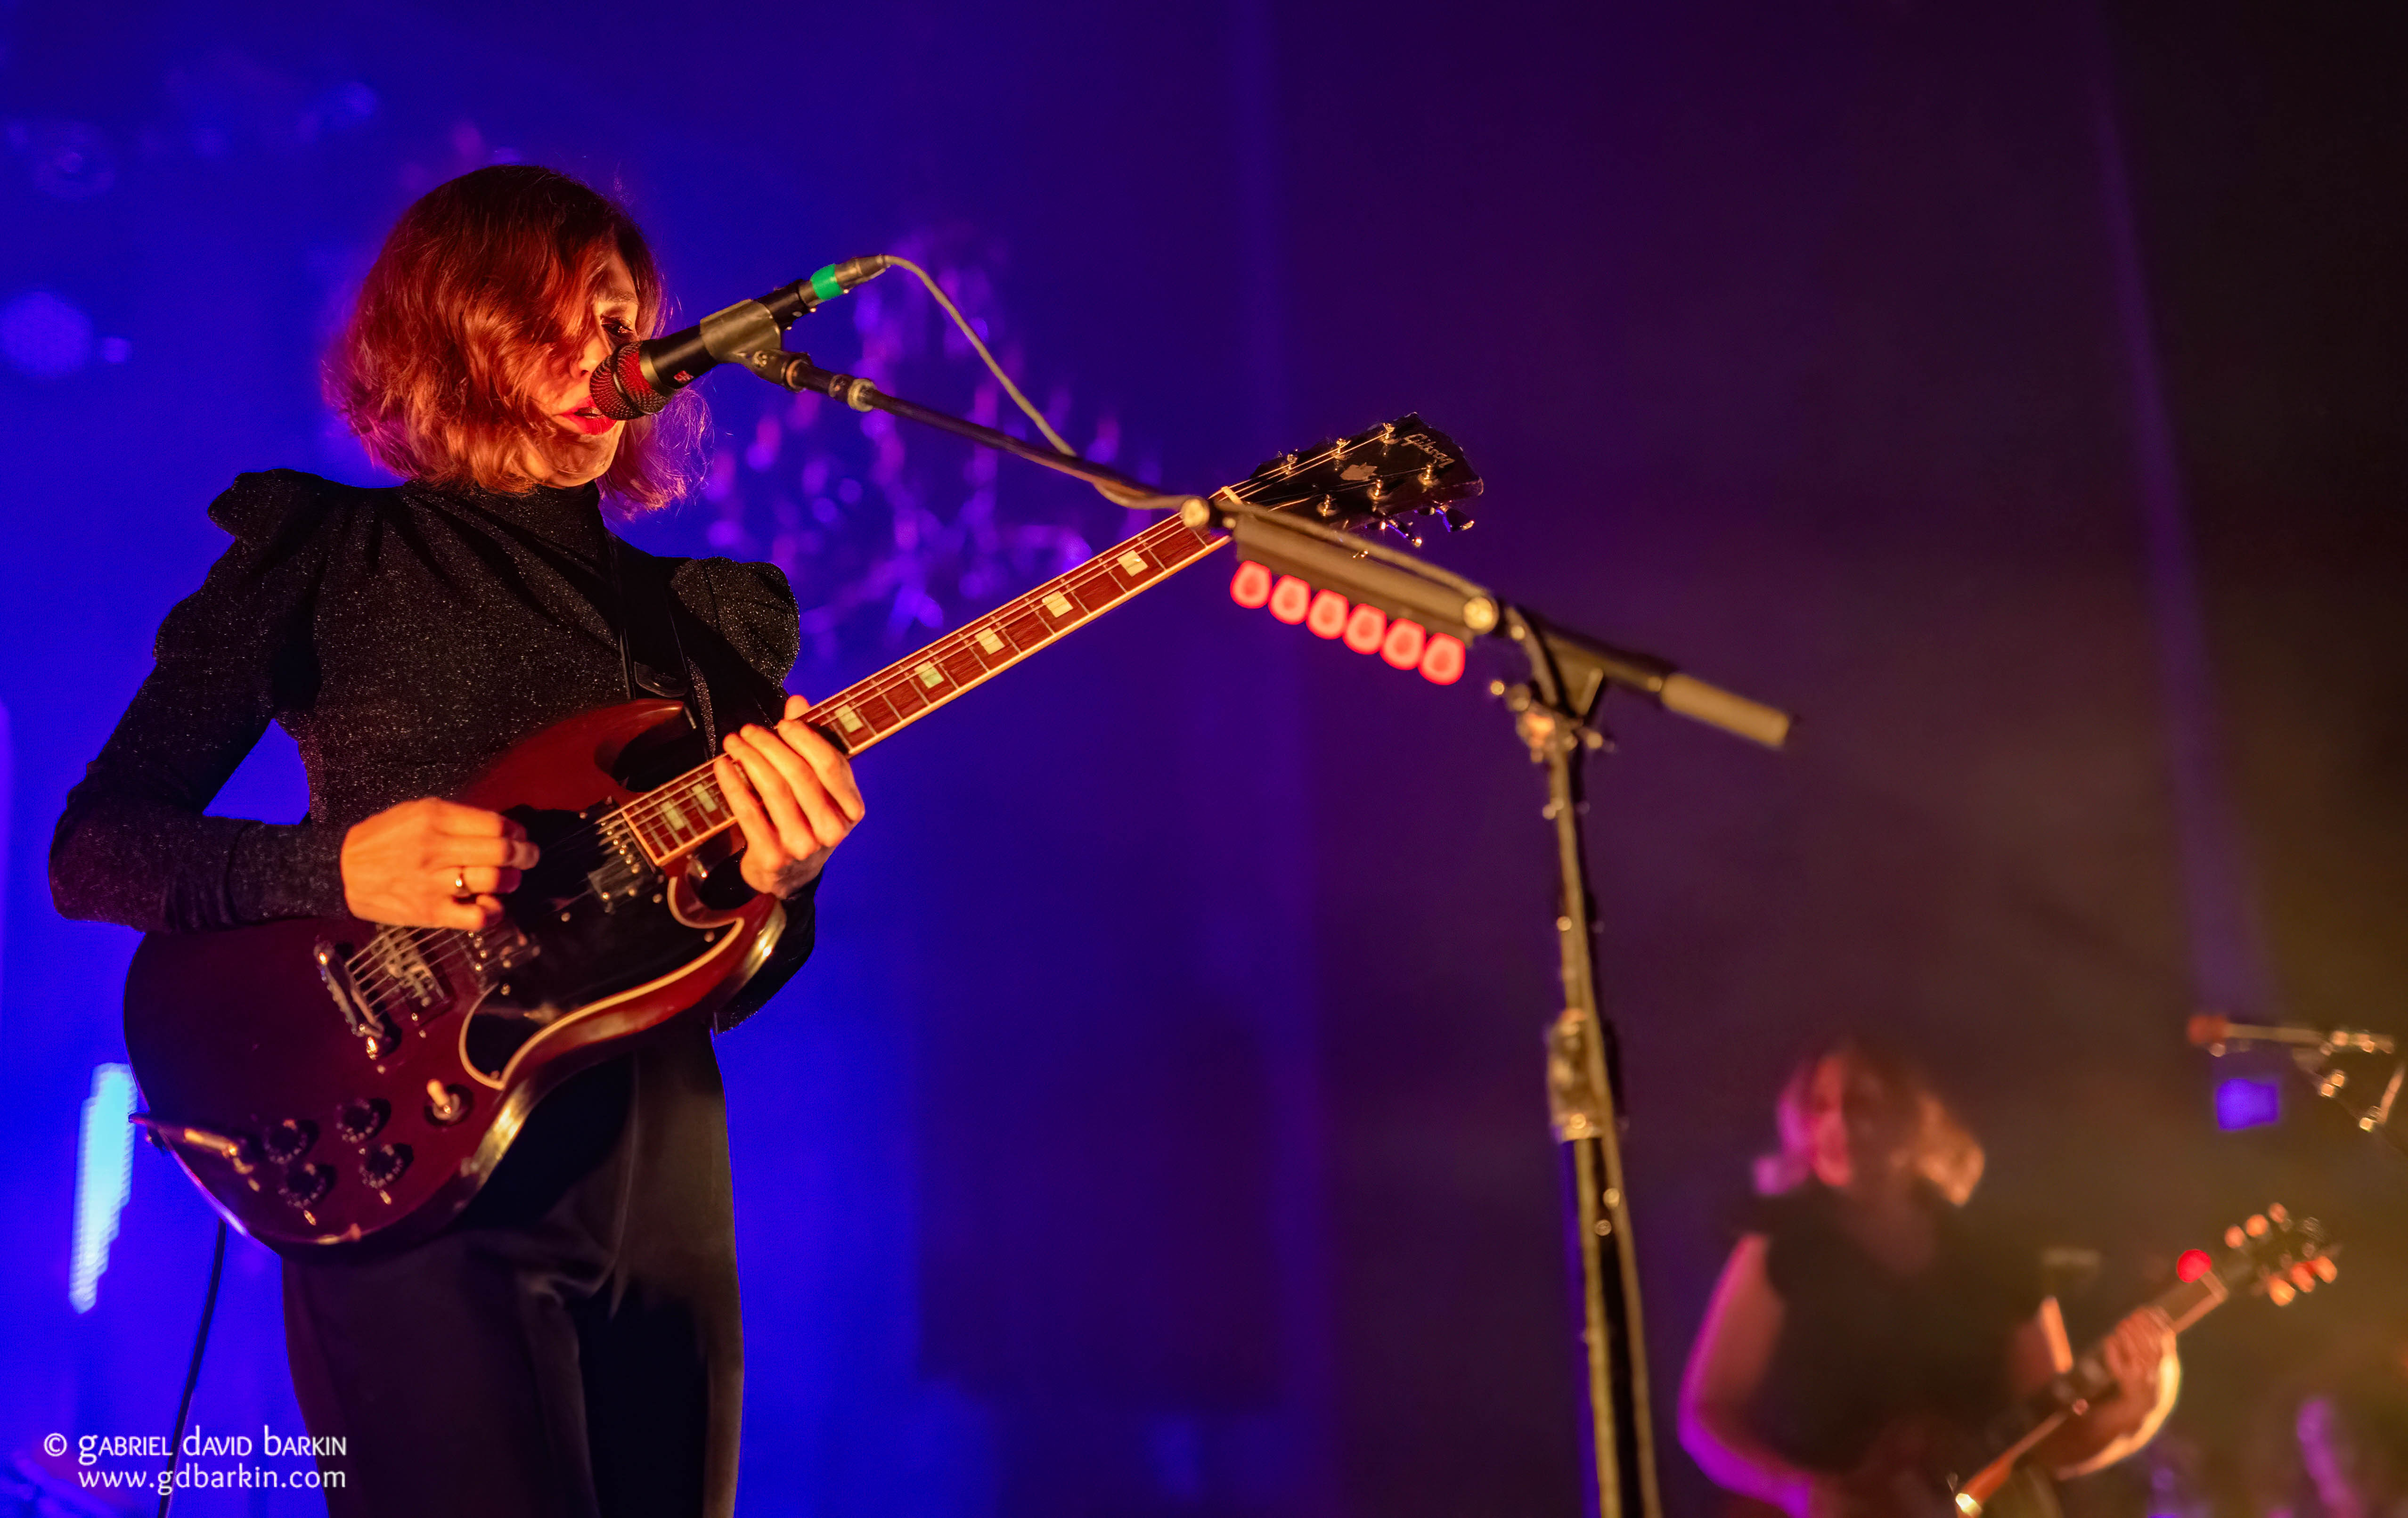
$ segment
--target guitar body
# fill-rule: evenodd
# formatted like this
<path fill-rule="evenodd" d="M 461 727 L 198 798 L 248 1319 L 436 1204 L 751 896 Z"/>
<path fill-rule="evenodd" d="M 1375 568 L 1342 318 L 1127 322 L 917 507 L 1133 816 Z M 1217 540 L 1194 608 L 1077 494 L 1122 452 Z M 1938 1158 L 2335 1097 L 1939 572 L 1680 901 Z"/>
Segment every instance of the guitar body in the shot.
<path fill-rule="evenodd" d="M 279 1251 L 408 1244 L 458 1215 L 508 1151 L 537 1102 L 569 1075 L 620 1051 L 628 1039 L 731 998 L 768 957 L 785 921 L 779 902 L 764 895 L 715 910 L 699 896 L 691 852 L 658 862 L 619 819 L 633 799 L 624 761 L 685 728 L 680 704 L 657 699 L 607 708 L 552 725 L 512 747 L 452 799 L 518 818 L 543 852 L 493 928 L 481 933 L 391 929 L 348 918 L 288 921 L 201 934 L 150 934 L 136 952 L 125 987 L 125 1041 L 151 1128 L 234 1224 Z"/>

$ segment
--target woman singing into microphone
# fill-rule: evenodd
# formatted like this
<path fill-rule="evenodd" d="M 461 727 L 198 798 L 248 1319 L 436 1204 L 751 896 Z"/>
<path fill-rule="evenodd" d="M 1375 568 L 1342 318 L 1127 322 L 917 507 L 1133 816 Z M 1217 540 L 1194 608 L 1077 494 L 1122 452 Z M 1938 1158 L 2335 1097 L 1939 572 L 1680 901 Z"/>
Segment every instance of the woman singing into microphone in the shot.
<path fill-rule="evenodd" d="M 678 695 L 724 749 L 715 765 L 745 845 L 710 887 L 783 897 L 789 925 L 744 1003 L 763 1001 L 807 955 L 821 866 L 864 813 L 849 766 L 780 688 L 796 652 L 797 607 L 778 569 L 721 560 L 654 560 L 615 538 L 601 509 L 660 507 L 690 480 L 695 401 L 630 424 L 601 417 L 587 399 L 591 373 L 617 344 L 662 326 L 663 285 L 643 236 L 619 206 L 578 181 L 543 168 L 501 165 L 444 183 L 409 208 L 384 244 L 325 366 L 328 395 L 398 486 L 365 490 L 287 470 L 241 476 L 209 510 L 235 542 L 159 630 L 156 666 L 67 804 L 51 845 L 52 893 L 63 913 L 167 933 L 344 912 L 378 924 L 474 929 L 492 924 L 538 851 L 503 815 L 441 800 L 514 741 L 570 715 L 650 694 Z M 323 1462 L 335 1513 L 529 1518 L 731 1513 L 743 1373 L 723 1096 L 709 1027 L 681 1019 L 655 1039 L 577 1076 L 543 1101 L 469 1210 L 427 1241 L 380 1258 L 287 1258 L 283 1277 L 290 1366 L 309 1430 L 347 1452 Z M 272 720 L 293 734 L 308 775 L 309 814 L 294 824 L 208 816 L 204 810 Z"/>

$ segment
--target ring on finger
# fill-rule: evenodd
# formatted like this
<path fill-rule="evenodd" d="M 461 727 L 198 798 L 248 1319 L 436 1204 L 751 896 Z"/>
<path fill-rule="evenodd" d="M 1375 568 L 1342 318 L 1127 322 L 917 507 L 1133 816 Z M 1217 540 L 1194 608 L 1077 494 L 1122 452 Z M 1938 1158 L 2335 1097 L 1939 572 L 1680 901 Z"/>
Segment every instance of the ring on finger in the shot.
<path fill-rule="evenodd" d="M 454 900 L 464 900 L 472 898 L 466 878 L 465 865 L 455 869 L 455 877 L 452 885 L 452 893 Z"/>

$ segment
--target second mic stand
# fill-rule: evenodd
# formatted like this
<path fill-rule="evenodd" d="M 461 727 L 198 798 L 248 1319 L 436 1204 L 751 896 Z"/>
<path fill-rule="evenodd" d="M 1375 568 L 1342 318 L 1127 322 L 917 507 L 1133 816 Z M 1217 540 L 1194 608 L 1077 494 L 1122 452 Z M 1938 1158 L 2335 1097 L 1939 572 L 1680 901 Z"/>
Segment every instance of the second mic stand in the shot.
<path fill-rule="evenodd" d="M 1503 629 L 1527 657 L 1530 680 L 1522 685 L 1492 684 L 1513 715 L 1517 735 L 1547 772 L 1547 802 L 1541 815 L 1554 824 L 1558 881 L 1557 938 L 1563 1008 L 1546 1034 L 1546 1082 L 1552 1125 L 1564 1155 L 1571 1250 L 1576 1257 L 1589 1424 L 1585 1430 L 1596 1511 L 1609 1518 L 1653 1518 L 1660 1510 L 1636 1253 L 1622 1158 L 1619 1057 L 1613 1032 L 1602 1017 L 1595 956 L 1596 908 L 1584 849 L 1584 759 L 1607 741 L 1592 722 L 1606 683 L 1603 673 L 1577 666 L 1526 612 L 1503 607 Z"/>
<path fill-rule="evenodd" d="M 1790 715 L 1708 684 L 1653 656 L 1614 648 L 1550 624 L 1464 579 L 1370 540 L 1344 534 L 1297 515 L 1269 512 L 1224 494 L 1189 514 L 1191 525 L 1215 524 L 1232 531 L 1240 556 L 1384 612 L 1472 637 L 1500 631 L 1525 654 L 1530 676 L 1525 684 L 1490 686 L 1513 714 L 1517 735 L 1549 777 L 1545 818 L 1554 824 L 1558 882 L 1555 925 L 1563 997 L 1547 1037 L 1547 1085 L 1553 1127 L 1564 1153 L 1570 1246 L 1577 1259 L 1589 1511 L 1602 1518 L 1656 1518 L 1661 1511 L 1641 1320 L 1640 1284 L 1621 1148 L 1620 1081 L 1614 1038 L 1601 1012 L 1595 951 L 1596 911 L 1582 836 L 1584 758 L 1606 744 L 1593 719 L 1607 686 L 1628 689 L 1681 714 L 1773 749 L 1786 743 Z"/>
<path fill-rule="evenodd" d="M 2289 1049 L 2291 1063 L 2320 1097 L 2332 1101 L 2363 1132 L 2380 1137 L 2394 1153 L 2408 1157 L 2408 1143 L 2388 1125 L 2408 1074 L 2408 1058 L 2396 1057 L 2380 1095 L 2370 1104 L 2357 1108 L 2344 1092 L 2350 1088 L 2349 1072 L 2333 1063 L 2337 1054 L 2397 1055 L 2391 1036 L 2353 1029 L 2326 1030 L 2278 1024 L 2235 1024 L 2220 1015 L 2203 1015 L 2191 1020 L 2190 1039 L 2216 1057 L 2260 1043 Z"/>

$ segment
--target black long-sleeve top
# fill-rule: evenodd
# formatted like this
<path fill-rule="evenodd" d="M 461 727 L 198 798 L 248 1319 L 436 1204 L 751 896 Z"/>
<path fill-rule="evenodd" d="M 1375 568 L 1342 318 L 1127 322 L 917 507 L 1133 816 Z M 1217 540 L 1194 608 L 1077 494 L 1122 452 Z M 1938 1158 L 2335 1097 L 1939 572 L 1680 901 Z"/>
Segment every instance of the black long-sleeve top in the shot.
<path fill-rule="evenodd" d="M 511 495 L 435 489 L 421 483 L 368 490 L 280 469 L 241 476 L 210 508 L 211 519 L 236 537 L 198 591 L 173 608 L 157 634 L 155 667 L 67 802 L 52 838 L 50 879 L 61 912 L 156 931 L 188 931 L 345 910 L 338 851 L 350 826 L 406 799 L 451 794 L 507 746 L 562 718 L 627 698 L 618 630 L 623 598 L 665 580 L 676 602 L 676 654 L 717 729 L 774 718 L 797 646 L 797 607 L 775 566 L 714 559 L 650 560 L 609 537 L 594 487 Z M 272 719 L 294 736 L 308 777 L 307 819 L 280 824 L 203 814 Z M 755 1007 L 799 966 L 812 940 L 811 892 L 792 899 L 779 952 L 741 1000 Z"/>

